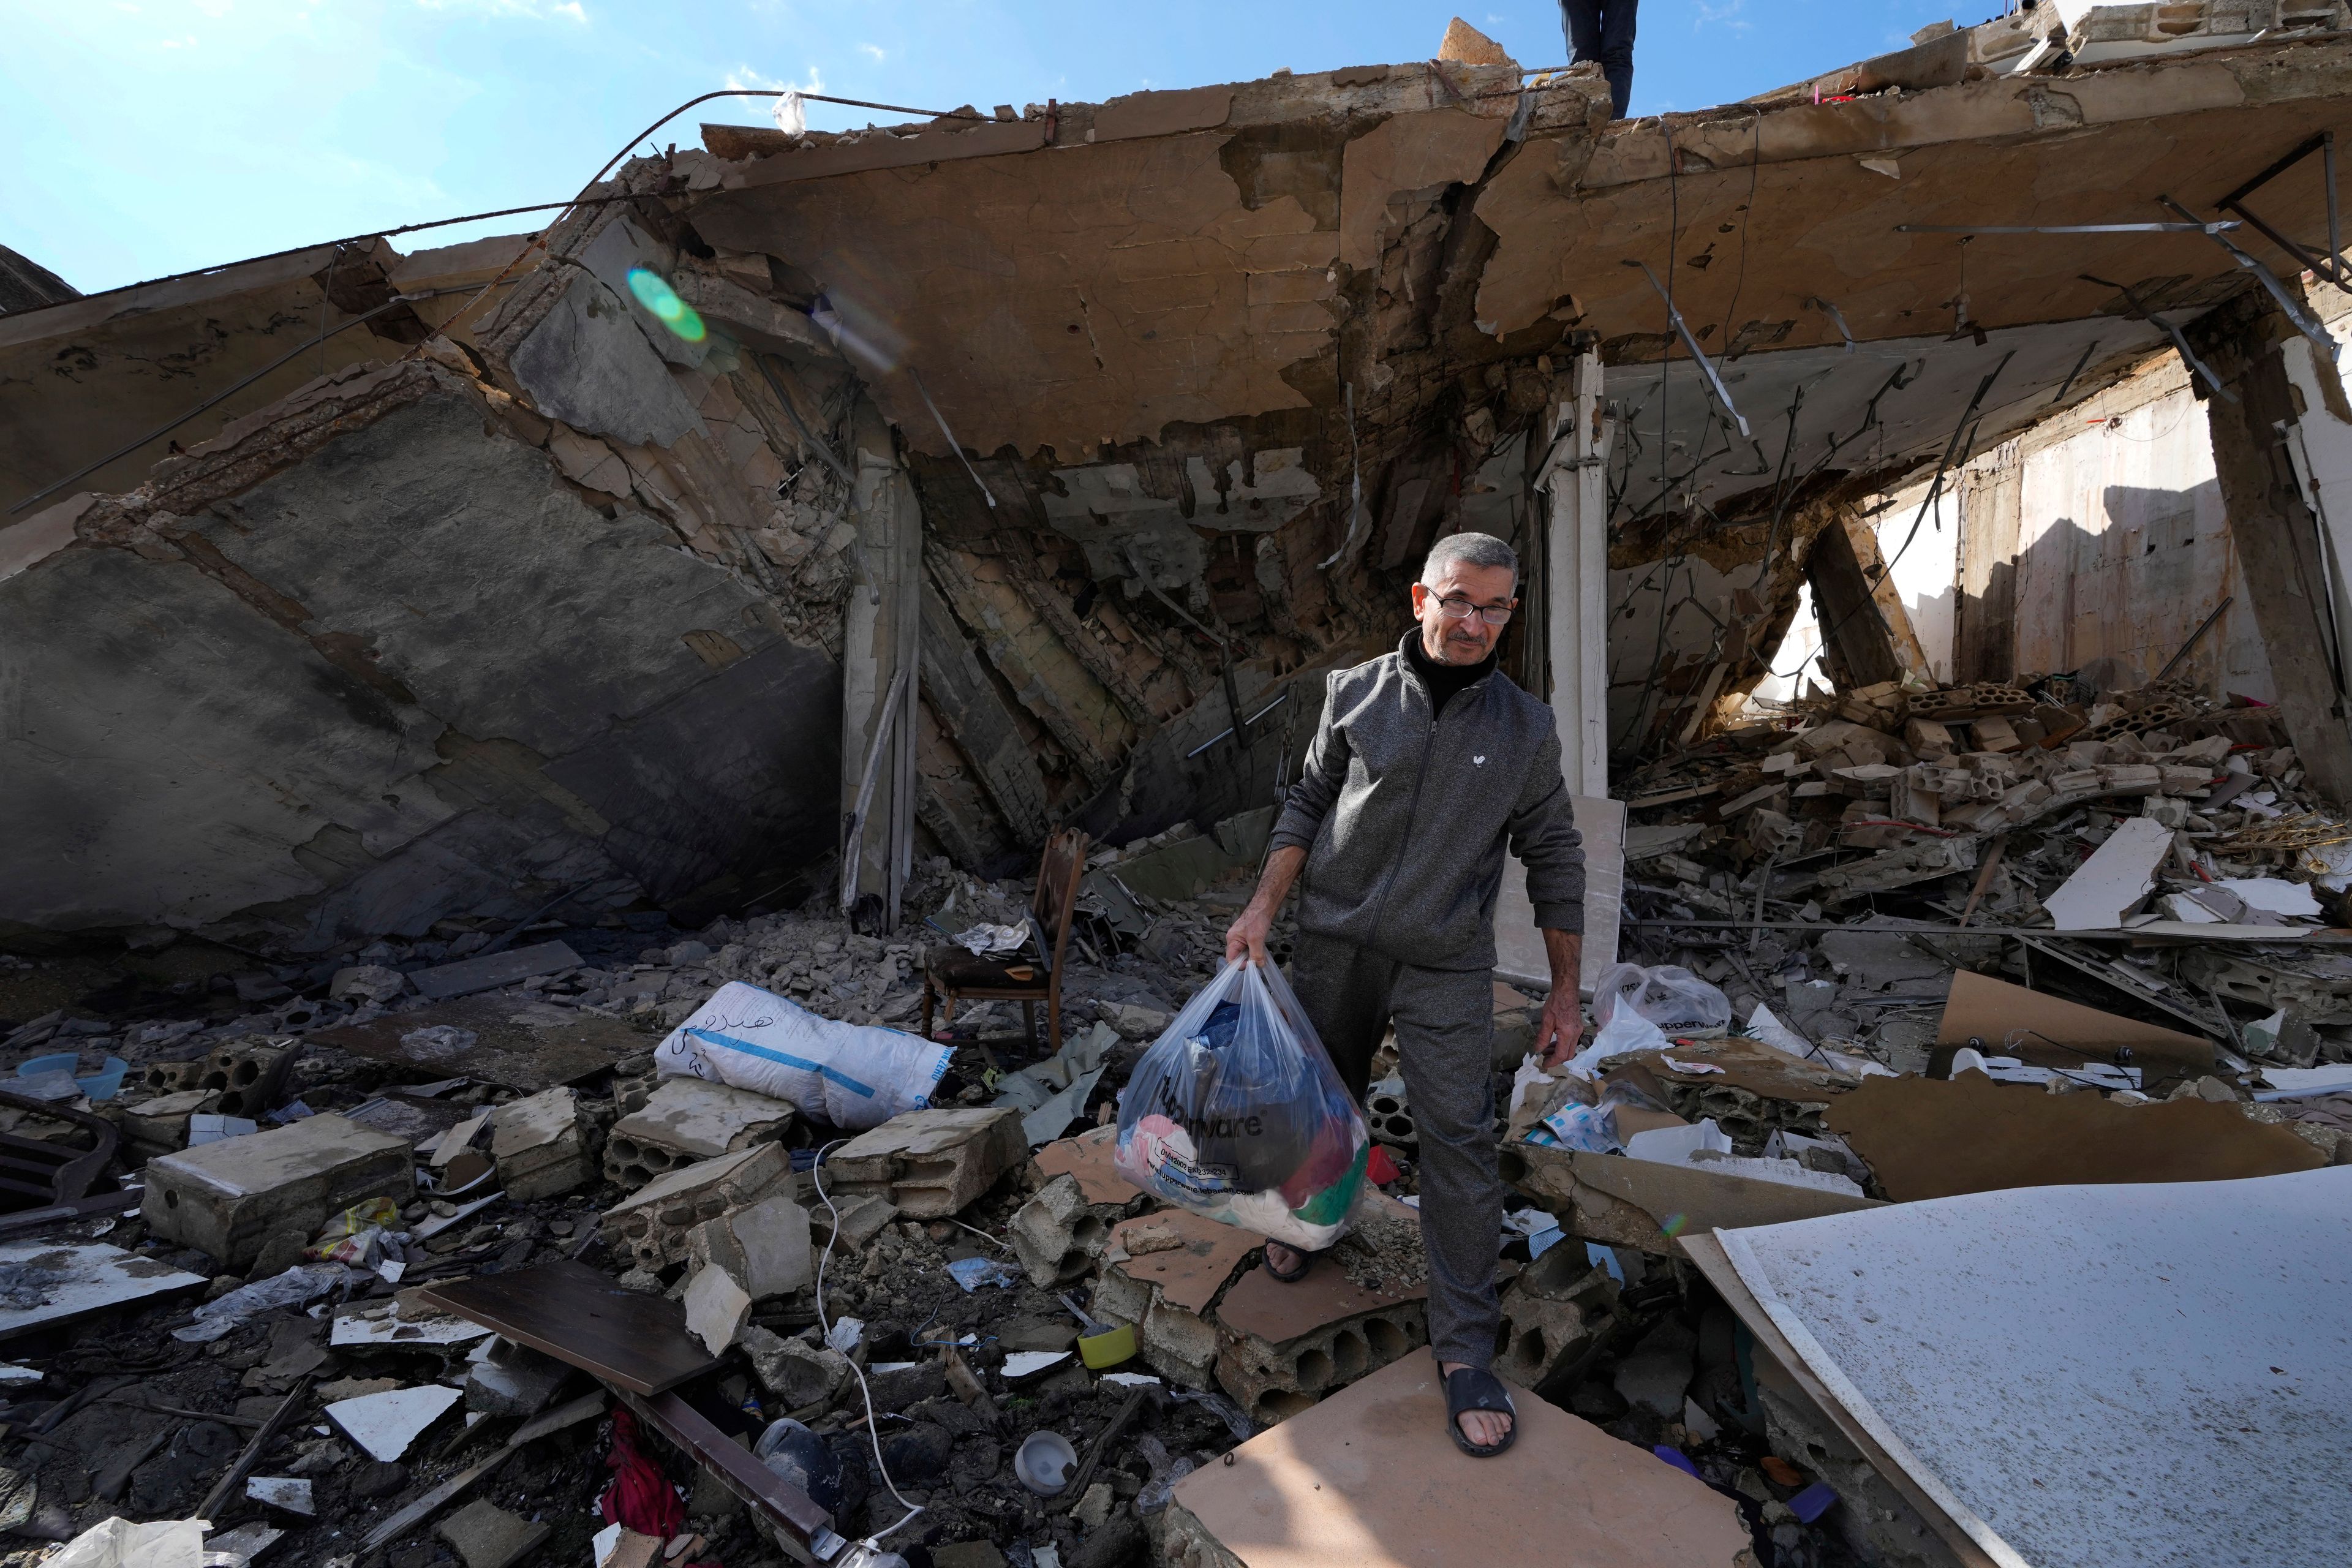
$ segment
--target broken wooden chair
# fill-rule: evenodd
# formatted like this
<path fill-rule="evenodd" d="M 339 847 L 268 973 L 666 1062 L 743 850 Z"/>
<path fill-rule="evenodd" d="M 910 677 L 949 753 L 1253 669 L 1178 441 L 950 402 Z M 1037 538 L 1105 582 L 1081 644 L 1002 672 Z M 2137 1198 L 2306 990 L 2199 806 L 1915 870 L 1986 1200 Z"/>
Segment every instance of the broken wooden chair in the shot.
<path fill-rule="evenodd" d="M 1008 962 L 982 956 L 952 942 L 935 945 L 926 952 L 921 1026 L 923 1037 L 930 1037 L 935 1000 L 945 1001 L 939 1023 L 948 1026 L 959 999 L 1020 1001 L 1029 1039 L 1036 1038 L 1036 1003 L 1046 1004 L 1048 1053 L 1060 1051 L 1062 975 L 1077 894 L 1091 841 L 1082 830 L 1064 829 L 1049 837 L 1041 858 L 1030 914 L 1032 935 L 1045 953 L 1042 964 L 1017 957 Z"/>

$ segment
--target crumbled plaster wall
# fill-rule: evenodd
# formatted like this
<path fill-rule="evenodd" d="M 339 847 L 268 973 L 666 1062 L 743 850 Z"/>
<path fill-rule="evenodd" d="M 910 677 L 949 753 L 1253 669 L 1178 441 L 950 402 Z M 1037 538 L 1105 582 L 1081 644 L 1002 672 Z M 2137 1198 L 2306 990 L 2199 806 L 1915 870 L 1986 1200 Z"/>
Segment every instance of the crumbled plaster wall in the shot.
<path fill-rule="evenodd" d="M 464 359 L 444 343 L 442 358 L 330 377 L 159 470 L 139 492 L 78 507 L 72 542 L 0 584 L 0 795 L 26 806 L 0 854 L 0 926 L 263 929 L 314 947 L 368 931 L 420 932 L 450 914 L 516 917 L 568 892 L 585 911 L 646 896 L 686 910 L 726 907 L 801 877 L 833 847 L 840 678 L 824 638 L 838 635 L 839 516 L 819 489 L 790 485 L 734 378 L 708 367 L 679 376 L 698 428 L 667 450 L 592 438 L 450 367 Z"/>

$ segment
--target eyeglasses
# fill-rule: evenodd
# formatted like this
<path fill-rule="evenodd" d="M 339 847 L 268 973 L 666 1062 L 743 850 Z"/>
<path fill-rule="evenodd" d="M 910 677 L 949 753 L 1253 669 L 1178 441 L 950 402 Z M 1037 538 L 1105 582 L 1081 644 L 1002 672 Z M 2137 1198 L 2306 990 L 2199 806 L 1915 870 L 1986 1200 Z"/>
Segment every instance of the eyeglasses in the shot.
<path fill-rule="evenodd" d="M 1490 626 L 1500 626 L 1507 623 L 1514 612 L 1510 606 L 1479 606 L 1464 598 L 1448 596 L 1437 600 L 1440 614 L 1444 619 L 1460 621 L 1475 614 Z"/>

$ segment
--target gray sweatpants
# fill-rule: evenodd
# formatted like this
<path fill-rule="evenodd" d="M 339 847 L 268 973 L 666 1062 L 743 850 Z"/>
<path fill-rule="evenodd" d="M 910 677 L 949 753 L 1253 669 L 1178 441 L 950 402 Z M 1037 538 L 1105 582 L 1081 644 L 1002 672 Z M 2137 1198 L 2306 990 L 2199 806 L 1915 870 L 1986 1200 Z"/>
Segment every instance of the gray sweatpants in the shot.
<path fill-rule="evenodd" d="M 1369 1066 L 1391 1019 L 1395 1022 L 1406 1091 L 1420 1139 L 1420 1215 L 1429 1269 L 1428 1312 L 1432 1345 L 1439 1360 L 1486 1369 L 1493 1359 L 1501 1323 L 1496 1280 L 1504 1197 L 1498 1173 L 1490 1064 L 1493 994 L 1489 972 L 1433 970 L 1408 965 L 1338 939 L 1300 933 L 1291 963 L 1291 984 L 1346 1086 L 1360 1105 L 1369 1086 Z"/>

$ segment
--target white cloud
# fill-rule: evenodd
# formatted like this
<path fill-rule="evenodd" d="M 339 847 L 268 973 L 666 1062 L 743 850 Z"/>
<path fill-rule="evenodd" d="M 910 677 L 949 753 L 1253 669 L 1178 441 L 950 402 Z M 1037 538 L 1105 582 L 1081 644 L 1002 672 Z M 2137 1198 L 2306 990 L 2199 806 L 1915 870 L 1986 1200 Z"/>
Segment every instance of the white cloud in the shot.
<path fill-rule="evenodd" d="M 886 52 L 879 47 L 868 43 L 856 46 L 859 51 L 869 56 L 876 63 L 882 63 L 886 58 Z"/>
<path fill-rule="evenodd" d="M 511 16 L 535 20 L 559 18 L 584 26 L 589 21 L 580 0 L 413 0 L 420 7 L 430 10 L 467 10 L 491 16 Z"/>
<path fill-rule="evenodd" d="M 819 68 L 814 65 L 809 68 L 806 81 L 794 82 L 771 77 L 745 64 L 739 66 L 728 73 L 723 85 L 732 90 L 756 89 L 781 93 L 789 90 L 809 93 L 822 93 L 824 89 Z"/>
<path fill-rule="evenodd" d="M 1707 0 L 1697 0 L 1693 31 L 1701 26 L 1719 25 L 1736 32 L 1752 31 L 1752 24 L 1739 15 L 1745 8 L 1746 0 L 1727 0 L 1722 4 L 1709 4 Z"/>

